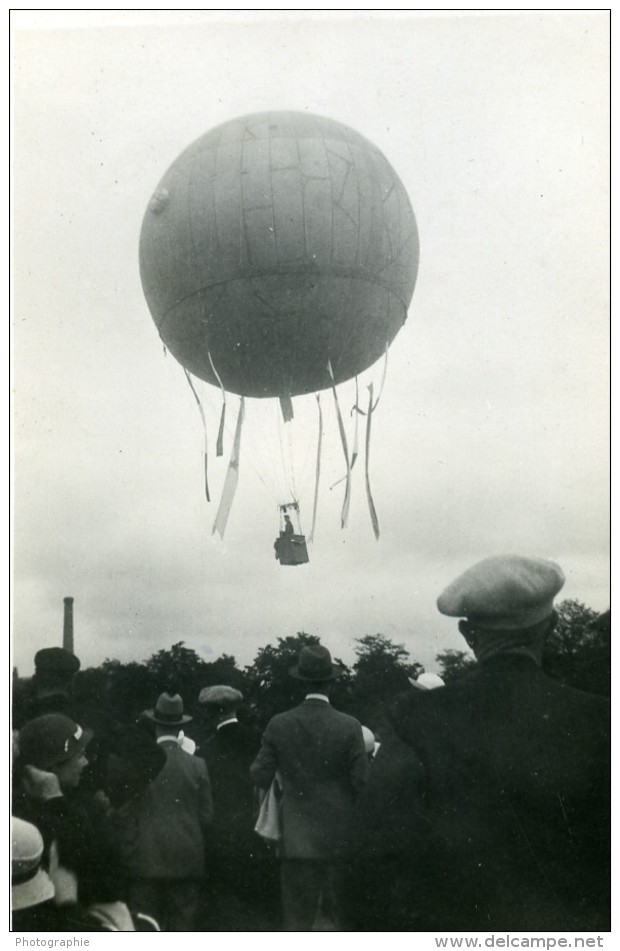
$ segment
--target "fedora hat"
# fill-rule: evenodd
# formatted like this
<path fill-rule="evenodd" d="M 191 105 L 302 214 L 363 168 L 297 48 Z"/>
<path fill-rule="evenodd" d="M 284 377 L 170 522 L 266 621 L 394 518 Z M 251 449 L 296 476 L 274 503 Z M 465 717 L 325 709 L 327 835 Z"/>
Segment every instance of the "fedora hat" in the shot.
<path fill-rule="evenodd" d="M 34 825 L 16 817 L 11 818 L 11 838 L 12 850 L 11 893 L 13 910 L 18 911 L 38 905 L 53 898 L 55 892 L 53 884 L 46 871 L 41 867 L 44 845 L 40 832 Z"/>
<path fill-rule="evenodd" d="M 190 722 L 193 718 L 189 715 L 183 714 L 183 698 L 178 694 L 172 695 L 164 691 L 159 697 L 154 709 L 145 711 L 145 716 L 154 723 L 164 726 L 180 726 Z"/>
<path fill-rule="evenodd" d="M 318 643 L 302 647 L 298 659 L 298 663 L 289 669 L 290 676 L 302 681 L 317 682 L 322 682 L 334 679 L 340 676 L 341 668 L 333 664 L 329 650 Z"/>

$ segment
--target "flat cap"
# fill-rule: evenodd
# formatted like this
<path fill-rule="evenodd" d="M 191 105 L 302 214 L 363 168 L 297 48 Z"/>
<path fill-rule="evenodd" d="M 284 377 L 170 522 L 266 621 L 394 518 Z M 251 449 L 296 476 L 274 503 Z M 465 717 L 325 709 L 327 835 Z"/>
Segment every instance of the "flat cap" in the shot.
<path fill-rule="evenodd" d="M 467 619 L 482 629 L 515 630 L 526 628 L 541 622 L 553 612 L 553 599 L 563 586 L 565 578 L 561 568 L 552 561 L 509 554 L 490 557 L 479 562 L 462 574 L 446 588 L 437 600 L 438 610 L 445 615 Z"/>
<path fill-rule="evenodd" d="M 51 647 L 39 650 L 35 655 L 34 661 L 35 669 L 38 673 L 56 673 L 70 675 L 75 674 L 80 668 L 80 661 L 76 656 L 66 649 L 59 647 Z"/>
<path fill-rule="evenodd" d="M 200 704 L 211 705 L 221 707 L 231 707 L 240 705 L 243 701 L 243 696 L 240 691 L 227 685 L 216 685 L 203 688 L 200 693 L 198 698 Z"/>

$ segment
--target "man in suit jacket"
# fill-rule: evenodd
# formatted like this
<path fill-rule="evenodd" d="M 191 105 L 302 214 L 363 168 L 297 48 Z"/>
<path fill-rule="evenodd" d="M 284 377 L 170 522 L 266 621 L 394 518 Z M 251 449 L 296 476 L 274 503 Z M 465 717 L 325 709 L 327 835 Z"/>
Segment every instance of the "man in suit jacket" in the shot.
<path fill-rule="evenodd" d="M 179 743 L 179 730 L 193 718 L 184 714 L 182 697 L 162 693 L 154 709 L 146 712 L 146 718 L 154 724 L 158 743 L 166 753 L 166 764 L 137 800 L 129 802 L 118 811 L 116 826 L 125 843 L 131 877 L 130 896 L 132 909 L 153 916 L 165 931 L 191 931 L 195 928 L 205 872 L 205 838 L 213 813 L 209 776 L 204 761 L 183 751 Z"/>
<path fill-rule="evenodd" d="M 200 745 L 197 755 L 202 755 L 207 765 L 213 797 L 214 815 L 207 852 L 210 925 L 216 930 L 272 930 L 273 920 L 270 913 L 277 901 L 277 883 L 273 858 L 254 830 L 257 809 L 254 785 L 250 776 L 250 768 L 259 750 L 261 735 L 238 720 L 237 712 L 244 699 L 239 690 L 227 685 L 215 685 L 203 688 L 199 696 L 199 708 L 212 732 L 208 740 Z"/>
<path fill-rule="evenodd" d="M 322 896 L 325 901 L 329 893 L 337 916 L 338 873 L 337 866 L 342 857 L 353 804 L 366 781 L 368 765 L 360 723 L 354 718 L 334 710 L 328 699 L 332 684 L 340 669 L 333 664 L 328 650 L 320 645 L 302 647 L 298 663 L 290 671 L 292 676 L 305 682 L 307 691 L 304 703 L 271 719 L 263 735 L 261 749 L 251 769 L 252 778 L 259 789 L 267 791 L 277 772 L 282 784 L 281 817 L 282 821 L 281 856 L 281 888 L 285 930 L 311 930 Z"/>
<path fill-rule="evenodd" d="M 417 756 L 424 770 L 402 847 L 407 850 L 411 884 L 424 875 L 428 887 L 410 892 L 421 916 L 420 930 L 489 931 L 570 931 L 609 930 L 609 708 L 606 700 L 563 685 L 546 676 L 540 666 L 544 642 L 554 625 L 553 599 L 565 581 L 559 566 L 546 560 L 509 555 L 485 559 L 456 579 L 437 600 L 441 613 L 462 618 L 459 626 L 480 665 L 455 683 L 437 690 L 400 697 L 392 711 L 395 732 Z M 391 824 L 389 814 L 374 817 L 375 828 Z"/>

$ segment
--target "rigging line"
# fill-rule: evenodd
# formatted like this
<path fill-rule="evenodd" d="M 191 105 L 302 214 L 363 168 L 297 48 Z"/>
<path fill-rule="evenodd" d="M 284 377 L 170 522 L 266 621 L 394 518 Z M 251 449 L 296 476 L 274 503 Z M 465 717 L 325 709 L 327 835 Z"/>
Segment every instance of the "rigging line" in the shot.
<path fill-rule="evenodd" d="M 284 480 L 285 491 L 290 495 L 294 494 L 292 490 L 292 481 L 289 470 L 289 461 L 286 455 L 284 444 L 282 437 L 282 427 L 287 425 L 283 421 L 276 405 L 277 423 L 277 427 Z"/>
<path fill-rule="evenodd" d="M 384 360 L 383 369 L 378 396 L 372 407 L 373 411 L 375 411 L 380 401 L 385 383 L 386 377 L 388 357 L 389 342 L 386 342 L 384 354 Z M 355 413 L 363 416 L 367 415 L 366 412 L 359 407 L 357 399 L 351 410 L 351 414 Z"/>
<path fill-rule="evenodd" d="M 206 500 L 210 503 L 210 496 L 208 480 L 208 451 L 207 426 L 205 414 L 200 399 L 191 379 L 189 372 L 183 367 L 185 376 L 196 401 L 202 422 L 204 437 L 204 479 Z"/>
<path fill-rule="evenodd" d="M 316 454 L 314 441 L 304 437 L 311 422 L 306 423 L 304 417 L 303 426 L 298 426 L 295 432 L 299 438 L 296 444 L 294 459 L 296 478 L 296 490 L 299 498 L 307 498 L 312 486 L 314 478 L 314 458 Z M 308 395 L 308 402 L 311 396 Z M 308 406 L 308 416 L 310 411 Z"/>
<path fill-rule="evenodd" d="M 358 455 L 358 425 L 359 417 L 356 413 L 354 424 L 354 441 L 351 460 L 351 468 L 352 470 Z M 359 383 L 357 373 L 355 379 L 355 404 L 357 405 L 359 401 Z"/>
<path fill-rule="evenodd" d="M 277 502 L 278 491 L 275 485 L 262 476 L 259 470 L 259 465 L 264 462 L 258 449 L 257 444 L 251 432 L 251 426 L 245 426 L 244 441 L 249 444 L 244 453 L 244 458 L 247 464 L 252 470 L 254 475 L 264 487 L 274 502 Z M 234 428 L 227 421 L 225 427 L 228 436 L 232 439 L 234 435 Z M 216 411 L 215 403 L 214 399 L 207 397 L 205 401 L 215 413 Z M 254 461 L 252 457 L 256 457 Z M 268 468 L 265 464 L 264 468 Z"/>
<path fill-rule="evenodd" d="M 311 532 L 308 540 L 311 542 L 314 540 L 314 533 L 315 529 L 318 504 L 318 498 L 320 475 L 321 452 L 323 424 L 321 404 L 320 399 L 320 394 L 316 393 L 319 421 L 317 451 L 315 475 L 315 485 L 313 505 L 313 510 Z"/>
<path fill-rule="evenodd" d="M 345 475 L 334 482 L 330 487 L 330 491 L 349 478 L 350 473 L 353 469 L 356 460 L 358 456 L 358 419 L 356 415 L 354 434 L 354 445 L 349 468 Z M 367 415 L 364 411 L 360 410 L 358 406 L 358 376 L 355 377 L 356 395 L 355 405 L 351 408 L 351 414 L 356 411 L 361 415 Z"/>
<path fill-rule="evenodd" d="M 262 481 L 270 487 L 270 493 L 275 501 L 279 500 L 283 493 L 281 466 L 277 463 L 278 447 L 276 434 L 278 430 L 278 402 L 270 400 L 250 400 L 248 406 L 248 411 L 252 410 L 254 422 L 254 426 L 250 425 L 246 427 L 250 441 L 250 448 L 257 467 L 261 470 L 264 475 Z M 255 435 L 256 431 L 260 434 L 260 439 Z"/>
<path fill-rule="evenodd" d="M 350 504 L 351 483 L 349 454 L 345 430 L 339 405 L 331 361 L 328 361 L 328 370 L 332 383 L 332 389 L 337 416 L 342 445 L 347 468 L 346 487 L 341 514 L 341 527 L 345 528 L 347 524 Z"/>
<path fill-rule="evenodd" d="M 273 455 L 269 445 L 265 447 L 264 438 L 261 442 L 255 437 L 252 425 L 248 425 L 246 429 L 246 440 L 249 441 L 250 463 L 255 473 L 261 482 L 268 490 L 269 494 L 276 503 L 280 493 L 278 483 L 275 477 L 266 475 L 273 470 Z M 269 443 L 269 426 L 265 428 L 264 420 L 257 419 L 263 424 L 263 433 Z M 251 405 L 254 411 L 258 410 L 253 401 Z M 255 412 L 254 425 L 257 421 Z M 261 470 L 265 474 L 261 476 Z"/>
<path fill-rule="evenodd" d="M 210 350 L 207 345 L 207 354 L 211 368 L 221 388 L 222 400 L 222 406 L 217 440 L 216 453 L 218 457 L 223 455 L 223 435 L 225 422 L 226 404 L 226 391 L 219 374 L 214 364 Z"/>
<path fill-rule="evenodd" d="M 383 371 L 380 384 L 379 392 L 376 400 L 373 405 L 373 412 L 375 411 L 381 398 L 386 378 L 388 359 L 389 345 L 389 341 L 386 341 L 385 348 L 385 355 L 384 360 Z"/>
<path fill-rule="evenodd" d="M 368 388 L 369 392 L 365 447 L 365 482 L 368 505 L 374 534 L 376 539 L 379 539 L 380 532 L 378 519 L 370 485 L 369 466 L 370 443 L 371 431 L 371 425 L 373 410 L 373 384 L 371 383 Z"/>
<path fill-rule="evenodd" d="M 291 428 L 292 420 L 287 424 L 285 424 L 285 431 L 288 441 L 288 447 L 290 464 L 291 478 L 293 491 L 293 495 L 296 500 L 298 499 L 295 474 L 295 454 L 293 442 L 293 433 Z"/>

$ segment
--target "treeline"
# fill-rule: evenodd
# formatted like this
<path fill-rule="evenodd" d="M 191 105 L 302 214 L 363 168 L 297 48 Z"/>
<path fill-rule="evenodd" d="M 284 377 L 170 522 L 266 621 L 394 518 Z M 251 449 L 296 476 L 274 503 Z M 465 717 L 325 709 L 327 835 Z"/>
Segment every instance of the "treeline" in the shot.
<path fill-rule="evenodd" d="M 162 690 L 181 693 L 188 713 L 195 712 L 199 691 L 206 686 L 224 682 L 241 690 L 245 698 L 243 715 L 261 729 L 274 714 L 289 708 L 303 698 L 303 685 L 289 676 L 289 668 L 295 664 L 302 646 L 321 641 L 317 635 L 300 632 L 260 648 L 251 665 L 241 668 L 233 655 L 224 654 L 213 661 L 206 661 L 182 641 L 155 653 L 147 661 L 124 663 L 108 658 L 98 667 L 80 671 L 76 678 L 74 692 L 77 703 L 112 711 L 118 719 L 133 720 L 144 710 L 152 706 Z M 610 611 L 600 615 L 577 600 L 565 600 L 557 606 L 558 624 L 547 645 L 542 665 L 550 675 L 563 682 L 588 692 L 610 696 Z M 349 667 L 336 657 L 343 670 L 332 698 L 336 707 L 354 715 L 372 727 L 374 712 L 397 693 L 410 688 L 408 678 L 415 678 L 424 671 L 423 665 L 412 659 L 408 649 L 381 634 L 369 634 L 355 640 L 355 662 Z M 446 650 L 436 655 L 436 670 L 447 684 L 464 675 L 477 662 L 469 651 Z M 13 689 L 19 693 L 26 696 L 30 682 L 21 680 Z"/>

